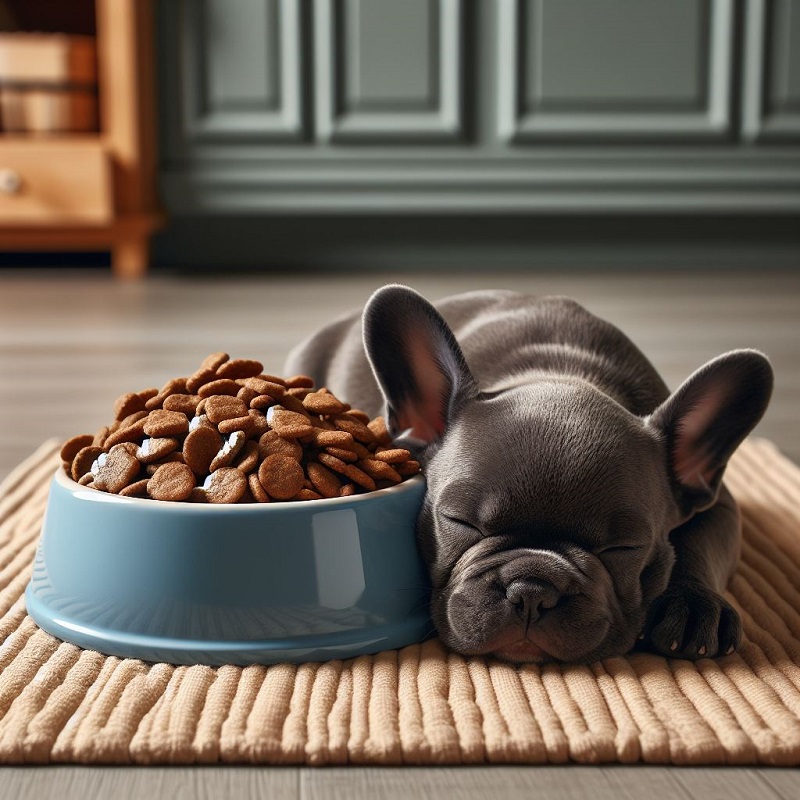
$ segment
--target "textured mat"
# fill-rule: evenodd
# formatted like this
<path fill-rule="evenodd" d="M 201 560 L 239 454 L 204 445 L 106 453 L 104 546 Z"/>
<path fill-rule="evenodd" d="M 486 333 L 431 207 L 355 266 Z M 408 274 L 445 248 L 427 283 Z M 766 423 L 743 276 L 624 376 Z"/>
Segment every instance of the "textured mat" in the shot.
<path fill-rule="evenodd" d="M 800 764 L 800 471 L 766 441 L 749 441 L 729 467 L 727 482 L 742 506 L 745 533 L 742 562 L 727 595 L 743 615 L 746 640 L 740 652 L 716 661 L 685 662 L 646 655 L 604 660 L 589 667 L 513 666 L 481 658 L 466 659 L 446 652 L 437 641 L 347 661 L 264 667 L 179 667 L 104 656 L 59 641 L 39 630 L 27 615 L 22 596 L 30 574 L 50 477 L 58 462 L 56 443 L 47 443 L 9 476 L 0 490 L 0 762 L 165 763 L 255 762 L 308 764 L 624 762 L 699 764 Z"/>

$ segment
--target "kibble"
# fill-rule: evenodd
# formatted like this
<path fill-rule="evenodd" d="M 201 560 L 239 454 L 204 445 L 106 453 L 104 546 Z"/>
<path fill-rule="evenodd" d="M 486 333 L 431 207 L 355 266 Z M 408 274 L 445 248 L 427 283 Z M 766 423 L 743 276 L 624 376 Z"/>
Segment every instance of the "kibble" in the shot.
<path fill-rule="evenodd" d="M 185 464 L 177 462 L 170 462 L 160 466 L 149 480 L 147 486 L 147 492 L 150 497 L 157 500 L 176 501 L 186 500 L 191 494 L 195 486 L 195 476 L 191 469 Z"/>
<path fill-rule="evenodd" d="M 65 442 L 60 452 L 65 471 L 79 484 L 125 497 L 196 503 L 262 503 L 346 497 L 394 485 L 420 472 L 420 466 L 409 451 L 394 445 L 383 418 L 370 416 L 340 400 L 325 387 L 315 388 L 311 377 L 299 374 L 286 379 L 264 373 L 262 362 L 251 359 L 233 359 L 221 352 L 209 355 L 191 376 L 170 379 L 163 387 L 122 394 L 113 404 L 114 421 L 93 434 L 76 435 Z"/>
<path fill-rule="evenodd" d="M 206 498 L 209 503 L 221 504 L 236 503 L 242 498 L 247 487 L 247 478 L 236 468 L 223 467 L 210 474 L 206 480 L 203 487 L 206 493 Z"/>

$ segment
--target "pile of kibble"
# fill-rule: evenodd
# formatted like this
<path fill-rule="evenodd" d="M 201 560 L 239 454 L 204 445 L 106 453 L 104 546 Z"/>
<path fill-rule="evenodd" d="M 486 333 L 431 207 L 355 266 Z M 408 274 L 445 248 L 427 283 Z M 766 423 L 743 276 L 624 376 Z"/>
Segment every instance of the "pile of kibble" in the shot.
<path fill-rule="evenodd" d="M 324 388 L 315 389 L 311 378 L 301 375 L 284 379 L 263 373 L 263 364 L 251 359 L 232 359 L 224 352 L 209 355 L 191 377 L 172 379 L 162 388 L 124 394 L 115 401 L 115 421 L 95 434 L 74 436 L 60 450 L 66 473 L 80 484 L 123 496 L 160 500 L 220 503 L 243 503 L 317 499 L 347 496 L 392 486 L 420 472 L 420 466 L 405 449 L 394 446 L 382 417 L 371 419 L 364 412 L 350 407 Z"/>

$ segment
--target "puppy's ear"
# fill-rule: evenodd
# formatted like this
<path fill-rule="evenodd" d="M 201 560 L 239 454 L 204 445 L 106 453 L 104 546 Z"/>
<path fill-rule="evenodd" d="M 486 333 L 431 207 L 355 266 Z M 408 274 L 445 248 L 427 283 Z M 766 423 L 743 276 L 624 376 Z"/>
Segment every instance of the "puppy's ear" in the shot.
<path fill-rule="evenodd" d="M 387 285 L 376 291 L 365 306 L 363 317 L 363 334 L 365 350 L 386 402 L 387 425 L 394 436 L 404 434 L 410 444 L 423 447 L 440 440 L 462 403 L 479 395 L 478 387 L 450 328 L 435 308 L 413 289 L 399 285 Z"/>
<path fill-rule="evenodd" d="M 773 371 L 765 356 L 755 350 L 736 350 L 711 360 L 693 374 L 661 405 L 648 418 L 648 424 L 662 433 L 667 445 L 670 466 L 673 478 L 682 491 L 682 503 L 687 514 L 707 508 L 715 502 L 721 481 L 728 459 L 761 418 L 769 402 L 773 385 Z"/>

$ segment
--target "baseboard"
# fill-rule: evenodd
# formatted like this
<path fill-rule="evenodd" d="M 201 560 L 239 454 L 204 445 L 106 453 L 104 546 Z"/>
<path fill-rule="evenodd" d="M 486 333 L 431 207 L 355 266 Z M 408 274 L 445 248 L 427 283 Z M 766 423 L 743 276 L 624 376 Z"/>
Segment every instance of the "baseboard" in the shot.
<path fill-rule="evenodd" d="M 157 267 L 210 271 L 222 267 L 249 270 L 282 270 L 469 269 L 605 268 L 626 269 L 789 269 L 800 267 L 800 219 L 796 216 L 659 216 L 561 217 L 439 216 L 435 215 L 395 216 L 379 215 L 350 217 L 264 215 L 245 217 L 173 217 L 153 242 L 153 263 Z"/>

